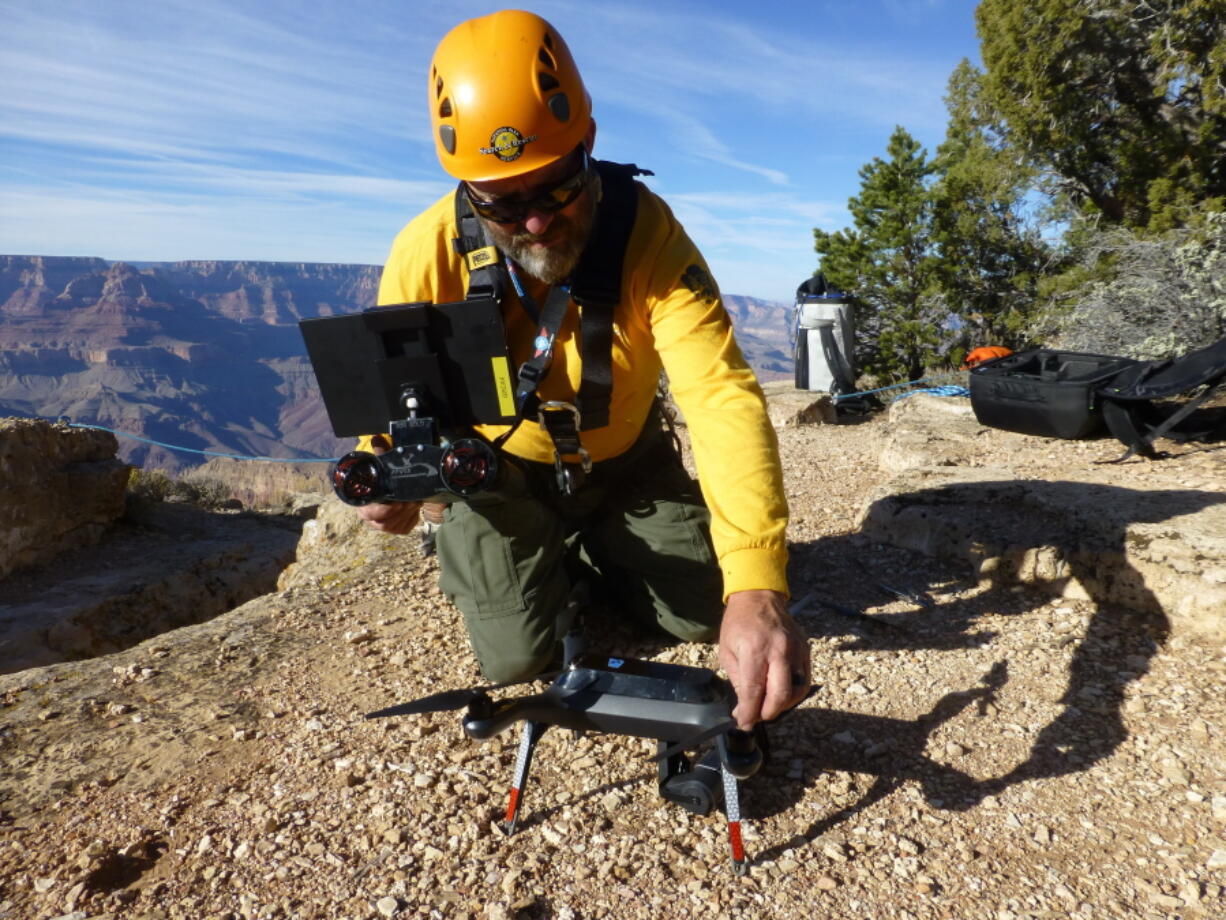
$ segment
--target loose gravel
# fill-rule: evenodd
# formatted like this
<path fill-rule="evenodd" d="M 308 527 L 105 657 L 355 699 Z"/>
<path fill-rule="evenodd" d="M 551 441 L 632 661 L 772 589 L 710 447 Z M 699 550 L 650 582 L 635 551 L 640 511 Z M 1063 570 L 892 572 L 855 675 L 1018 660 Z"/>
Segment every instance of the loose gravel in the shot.
<path fill-rule="evenodd" d="M 430 918 L 867 918 L 987 920 L 1210 917 L 1226 915 L 1226 747 L 1223 693 L 1226 649 L 1156 641 L 1130 612 L 981 584 L 968 572 L 862 539 L 853 524 L 866 495 L 886 477 L 878 468 L 883 420 L 783 430 L 779 437 L 788 473 L 795 609 L 811 639 L 816 695 L 770 728 L 771 762 L 741 791 L 750 873 L 733 875 L 722 815 L 693 816 L 657 797 L 650 741 L 551 730 L 539 744 L 518 834 L 506 839 L 493 825 L 503 810 L 518 738 L 511 733 L 480 745 L 465 738 L 454 714 L 364 721 L 365 712 L 432 692 L 480 683 L 458 614 L 437 592 L 435 563 L 406 538 L 404 552 L 372 559 L 347 577 L 296 587 L 213 623 L 188 653 L 167 637 L 106 659 L 110 684 L 83 697 L 70 664 L 14 675 L 0 685 L 0 918 L 188 920 Z M 714 647 L 638 638 L 614 622 L 596 620 L 590 644 L 626 655 L 715 667 Z M 1030 475 L 1056 478 L 1095 452 L 1084 444 L 1036 440 L 997 459 Z M 1121 480 L 1143 488 L 1149 464 L 1121 467 Z"/>

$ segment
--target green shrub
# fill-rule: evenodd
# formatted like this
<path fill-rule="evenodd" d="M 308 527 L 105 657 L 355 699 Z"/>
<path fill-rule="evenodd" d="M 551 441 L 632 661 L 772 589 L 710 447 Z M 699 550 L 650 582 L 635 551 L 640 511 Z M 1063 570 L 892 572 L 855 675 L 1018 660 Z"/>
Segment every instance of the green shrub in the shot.
<path fill-rule="evenodd" d="M 127 488 L 129 496 L 141 500 L 157 502 L 166 501 L 173 493 L 175 486 L 174 480 L 162 470 L 145 470 L 135 466 L 130 473 Z"/>
<path fill-rule="evenodd" d="M 129 476 L 128 495 L 138 501 L 151 502 L 181 502 L 212 510 L 233 507 L 241 507 L 242 503 L 235 496 L 229 485 L 221 479 L 194 470 L 188 471 L 181 479 L 175 479 L 162 470 L 145 470 L 135 467 Z"/>

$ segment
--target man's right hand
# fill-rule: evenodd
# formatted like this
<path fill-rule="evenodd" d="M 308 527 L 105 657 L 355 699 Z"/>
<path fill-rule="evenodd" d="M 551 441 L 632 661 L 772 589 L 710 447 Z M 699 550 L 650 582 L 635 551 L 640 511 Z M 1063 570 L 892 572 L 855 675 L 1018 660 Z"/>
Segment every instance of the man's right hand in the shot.
<path fill-rule="evenodd" d="M 356 511 L 359 517 L 369 526 L 381 532 L 402 535 L 411 533 L 418 523 L 421 506 L 421 502 L 397 502 L 393 503 L 374 503 L 357 507 Z"/>

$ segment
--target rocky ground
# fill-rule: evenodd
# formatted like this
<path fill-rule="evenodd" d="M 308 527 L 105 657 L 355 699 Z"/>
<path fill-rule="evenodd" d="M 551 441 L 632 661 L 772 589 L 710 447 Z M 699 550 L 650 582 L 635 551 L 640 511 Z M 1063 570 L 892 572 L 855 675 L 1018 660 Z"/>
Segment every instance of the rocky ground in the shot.
<path fill-rule="evenodd" d="M 890 475 L 878 466 L 888 429 L 880 417 L 864 423 L 787 428 L 780 433 L 792 508 L 794 606 L 811 639 L 817 693 L 771 729 L 772 762 L 742 788 L 750 873 L 733 876 L 722 816 L 692 816 L 657 798 L 649 741 L 551 731 L 539 745 L 520 833 L 506 839 L 492 826 L 505 804 L 517 737 L 474 744 L 451 715 L 364 721 L 364 712 L 438 690 L 479 683 L 458 615 L 436 591 L 436 565 L 417 551 L 416 538 L 346 537 L 346 519 L 327 506 L 307 534 L 320 550 L 285 576 L 280 590 L 202 625 L 179 629 L 107 658 L 49 666 L 0 678 L 0 919 L 213 918 L 668 918 L 694 915 L 778 918 L 1206 918 L 1226 913 L 1226 647 L 1174 634 L 1130 610 L 982 581 L 970 568 L 870 542 L 856 528 L 865 498 Z M 1115 441 L 1064 442 L 986 433 L 968 463 L 996 463 L 1037 479 L 1071 479 L 1121 452 Z M 1177 486 L 1226 492 L 1226 447 L 1181 448 L 1161 465 L 1136 460 L 1110 469 L 1111 482 L 1134 489 Z M 615 624 L 596 622 L 591 644 L 629 655 L 715 666 L 713 647 L 636 640 Z"/>

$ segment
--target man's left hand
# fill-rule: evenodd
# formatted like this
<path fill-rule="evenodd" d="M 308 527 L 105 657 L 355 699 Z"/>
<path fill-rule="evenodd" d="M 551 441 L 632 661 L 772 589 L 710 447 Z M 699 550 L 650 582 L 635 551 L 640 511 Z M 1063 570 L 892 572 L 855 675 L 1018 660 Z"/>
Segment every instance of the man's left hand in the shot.
<path fill-rule="evenodd" d="M 728 674 L 739 701 L 732 715 L 741 729 L 748 730 L 755 722 L 773 719 L 804 698 L 810 686 L 810 657 L 807 639 L 788 611 L 786 595 L 767 590 L 733 592 L 728 598 L 721 626 L 719 657 L 721 665 Z"/>

